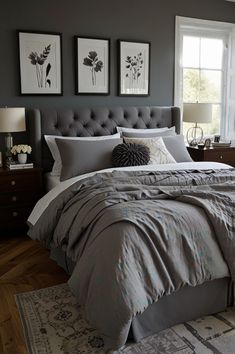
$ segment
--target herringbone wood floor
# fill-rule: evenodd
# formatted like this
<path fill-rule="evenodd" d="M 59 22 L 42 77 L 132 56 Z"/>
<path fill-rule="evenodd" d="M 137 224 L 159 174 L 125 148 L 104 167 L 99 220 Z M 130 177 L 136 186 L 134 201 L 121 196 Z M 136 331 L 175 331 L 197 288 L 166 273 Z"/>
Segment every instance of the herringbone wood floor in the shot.
<path fill-rule="evenodd" d="M 28 238 L 29 237 L 23 235 L 15 237 L 1 237 L 0 240 L 0 354 L 27 354 L 21 323 L 14 298 L 14 294 L 29 291 L 59 284 L 67 281 L 68 277 L 64 271 L 57 266 L 55 262 L 49 259 L 49 253 L 39 243 Z"/>

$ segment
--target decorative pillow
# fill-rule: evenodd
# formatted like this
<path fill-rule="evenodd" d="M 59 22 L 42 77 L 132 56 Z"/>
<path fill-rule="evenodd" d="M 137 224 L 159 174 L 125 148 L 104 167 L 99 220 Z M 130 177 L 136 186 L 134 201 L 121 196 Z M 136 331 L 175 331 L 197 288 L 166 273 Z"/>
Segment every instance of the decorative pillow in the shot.
<path fill-rule="evenodd" d="M 112 152 L 115 146 L 123 142 L 123 139 L 114 139 L 92 140 L 79 140 L 57 139 L 56 137 L 55 141 L 58 147 L 60 154 L 62 162 L 62 167 L 60 179 L 62 181 L 75 176 L 103 169 L 112 167 Z"/>
<path fill-rule="evenodd" d="M 127 128 L 117 127 L 117 130 L 120 131 L 122 137 L 139 138 L 146 138 L 164 136 L 171 136 L 176 134 L 175 131 L 175 126 L 174 126 L 170 128 L 164 127 L 166 128 L 147 129 L 137 129 Z M 124 129 L 125 130 L 120 130 L 120 129 Z"/>
<path fill-rule="evenodd" d="M 163 141 L 162 137 L 158 137 L 154 138 L 142 138 L 144 139 L 136 138 L 124 138 L 125 142 L 128 143 L 132 143 L 141 144 L 148 147 L 150 151 L 150 160 L 149 164 L 159 164 L 176 163 L 176 161 L 173 157 L 168 151 Z"/>
<path fill-rule="evenodd" d="M 140 144 L 131 143 L 128 143 L 124 144 L 120 144 L 115 147 L 112 153 L 112 162 L 114 167 L 118 167 L 137 166 L 146 165 L 149 163 L 150 157 L 150 151 L 148 147 L 144 145 Z"/>
<path fill-rule="evenodd" d="M 116 133 L 116 134 L 104 136 L 86 137 L 68 137 L 52 135 L 44 135 L 47 144 L 54 160 L 54 164 L 51 173 L 52 176 L 60 176 L 61 172 L 62 164 L 60 155 L 55 139 L 73 140 L 90 141 L 96 141 L 110 139 L 115 139 L 120 138 L 120 133 Z"/>
<path fill-rule="evenodd" d="M 191 162 L 193 161 L 187 150 L 186 145 L 185 147 L 184 136 L 182 135 L 174 135 L 176 136 L 171 136 L 163 137 L 163 140 L 165 145 L 167 149 L 177 162 Z"/>

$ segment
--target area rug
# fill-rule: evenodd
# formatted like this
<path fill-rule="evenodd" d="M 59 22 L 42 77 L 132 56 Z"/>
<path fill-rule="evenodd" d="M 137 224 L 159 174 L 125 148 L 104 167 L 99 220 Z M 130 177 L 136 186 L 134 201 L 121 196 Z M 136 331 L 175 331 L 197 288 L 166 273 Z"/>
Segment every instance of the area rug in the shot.
<path fill-rule="evenodd" d="M 82 313 L 74 297 L 71 293 L 67 284 L 63 284 L 48 288 L 16 295 L 16 301 L 22 322 L 28 350 L 29 354 L 105 354 L 104 343 L 101 335 L 84 320 Z M 170 354 L 174 353 L 181 354 L 235 354 L 235 308 L 230 308 L 223 312 L 212 316 L 208 316 L 192 321 L 172 327 L 157 334 L 146 338 L 139 343 L 129 343 L 124 347 L 112 353 L 119 354 Z"/>

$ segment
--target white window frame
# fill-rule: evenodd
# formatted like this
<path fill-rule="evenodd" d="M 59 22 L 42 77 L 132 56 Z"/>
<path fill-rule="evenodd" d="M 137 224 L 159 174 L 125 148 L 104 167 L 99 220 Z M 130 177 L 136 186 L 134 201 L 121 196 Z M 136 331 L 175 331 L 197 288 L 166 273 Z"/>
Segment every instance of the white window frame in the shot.
<path fill-rule="evenodd" d="M 176 16 L 175 23 L 175 70 L 174 93 L 174 105 L 175 105 L 181 108 L 181 112 L 183 112 L 183 67 L 182 63 L 183 39 L 183 35 L 221 39 L 224 41 L 223 65 L 222 70 L 223 74 L 221 86 L 221 110 L 220 133 L 225 138 L 228 134 L 228 121 L 227 117 L 228 107 L 228 91 L 229 85 L 228 72 L 231 47 L 231 37 L 232 31 L 235 27 L 235 24 L 230 23 L 199 19 Z"/>

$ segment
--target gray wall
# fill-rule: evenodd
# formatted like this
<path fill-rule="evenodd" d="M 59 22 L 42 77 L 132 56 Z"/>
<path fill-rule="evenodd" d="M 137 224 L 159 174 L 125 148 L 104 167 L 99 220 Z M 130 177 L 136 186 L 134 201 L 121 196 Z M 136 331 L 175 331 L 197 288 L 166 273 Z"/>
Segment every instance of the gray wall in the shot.
<path fill-rule="evenodd" d="M 235 3 L 228 2 L 223 0 L 103 0 L 96 1 L 80 0 L 41 0 L 37 1 L 23 0 L 0 0 L 0 48 L 1 52 L 0 59 L 0 106 L 51 107 L 63 107 L 117 105 L 173 105 L 174 61 L 174 31 L 175 15 L 231 22 L 235 22 Z M 64 95 L 60 97 L 52 96 L 19 96 L 19 71 L 16 29 L 59 32 L 63 33 L 63 71 Z M 111 37 L 111 96 L 76 96 L 74 78 L 74 54 L 73 35 L 98 36 Z M 117 97 L 117 47 L 116 42 L 118 38 L 132 40 L 145 40 L 151 42 L 151 91 L 149 97 Z"/>

